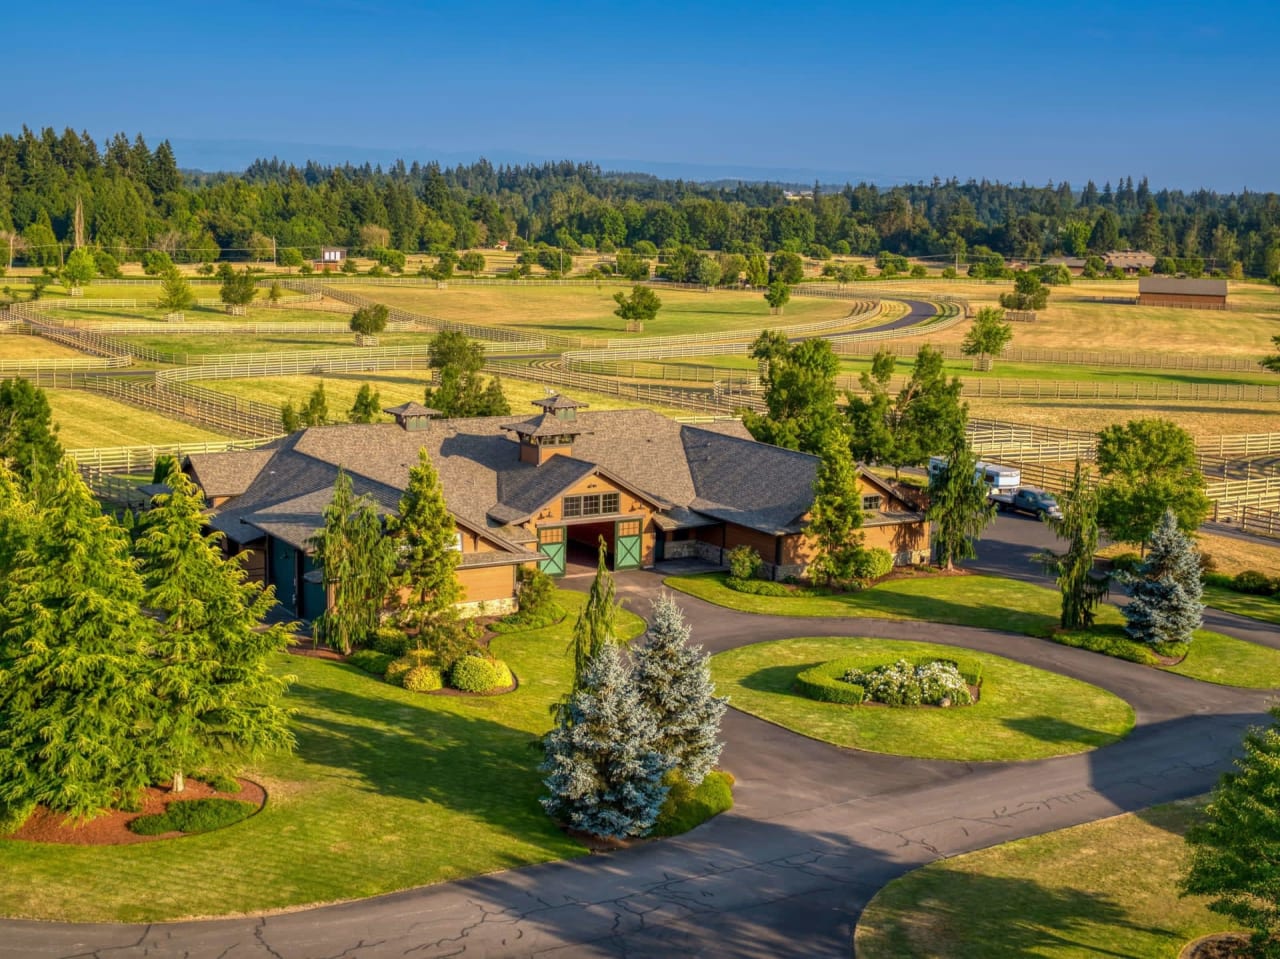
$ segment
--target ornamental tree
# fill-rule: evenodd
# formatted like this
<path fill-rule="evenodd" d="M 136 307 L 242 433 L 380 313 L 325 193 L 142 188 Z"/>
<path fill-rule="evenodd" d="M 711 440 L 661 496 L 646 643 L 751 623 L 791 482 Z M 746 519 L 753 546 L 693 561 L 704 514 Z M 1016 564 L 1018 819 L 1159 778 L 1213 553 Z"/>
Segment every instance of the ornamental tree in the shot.
<path fill-rule="evenodd" d="M 1193 825 L 1185 835 L 1191 854 L 1189 867 L 1179 886 L 1182 895 L 1210 896 L 1209 909 L 1230 918 L 1252 931 L 1252 955 L 1274 959 L 1280 956 L 1280 792 L 1276 788 L 1276 770 L 1280 765 L 1280 704 L 1268 709 L 1273 721 L 1268 727 L 1250 729 L 1243 742 L 1243 755 L 1235 760 L 1235 771 L 1224 774 L 1213 793 L 1203 821 Z"/>
<path fill-rule="evenodd" d="M 246 759 L 270 750 L 292 748 L 288 710 L 281 701 L 290 679 L 272 671 L 272 658 L 293 643 L 285 624 L 264 625 L 274 603 L 274 591 L 250 580 L 240 560 L 223 557 L 220 533 L 205 534 L 204 500 L 194 484 L 175 466 L 164 480 L 172 492 L 155 497 L 154 508 L 141 514 L 134 550 L 146 589 L 142 605 L 156 617 L 146 676 L 151 693 L 149 730 L 145 738 L 150 765 L 157 778 L 171 776 L 174 792 L 184 791 L 184 774 L 199 770 L 229 772 Z"/>
<path fill-rule="evenodd" d="M 113 519 L 104 515 L 72 464 L 63 463 L 57 471 L 0 586 L 0 800 L 0 807 L 18 811 L 38 803 L 72 816 L 87 817 L 134 800 L 151 781 L 151 739 L 143 734 L 153 718 L 154 702 L 148 676 L 156 623 L 141 612 L 144 584 L 129 554 L 129 538 Z"/>
<path fill-rule="evenodd" d="M 779 279 L 770 283 L 763 295 L 769 305 L 771 313 L 775 315 L 781 314 L 790 299 L 790 287 Z"/>
<path fill-rule="evenodd" d="M 545 739 L 545 758 L 540 767 L 548 793 L 541 801 L 548 814 L 570 827 L 597 836 L 622 838 L 646 835 L 656 822 L 669 789 L 662 779 L 673 763 L 656 746 L 659 731 L 653 715 L 645 706 L 615 643 L 607 641 L 589 662 L 577 689 L 571 694 L 558 724 Z"/>
<path fill-rule="evenodd" d="M 1150 548 L 1145 561 L 1135 574 L 1125 578 L 1131 600 L 1122 610 L 1126 619 L 1125 632 L 1136 641 L 1152 645 L 1171 643 L 1190 643 L 1194 633 L 1202 624 L 1203 607 L 1200 557 L 1191 538 L 1180 531 L 1174 513 L 1169 509 L 1150 535 Z"/>
<path fill-rule="evenodd" d="M 363 644 L 379 625 L 380 615 L 389 594 L 396 561 L 394 545 L 385 535 L 377 506 L 369 497 L 355 498 L 351 478 L 340 468 L 334 485 L 332 499 L 324 511 L 324 527 L 311 540 L 315 550 L 314 561 L 323 571 L 325 587 L 332 599 L 317 625 L 318 633 L 330 647 L 347 655 L 355 645 Z"/>
<path fill-rule="evenodd" d="M 720 726 L 728 699 L 714 696 L 715 688 L 710 676 L 709 654 L 703 654 L 700 646 L 688 646 L 690 630 L 679 607 L 668 593 L 664 593 L 655 601 L 645 644 L 634 652 L 634 680 L 641 703 L 649 710 L 656 723 L 655 748 L 670 759 L 674 768 L 691 784 L 698 785 L 716 764 L 723 746 L 719 739 Z"/>
<path fill-rule="evenodd" d="M 952 449 L 946 464 L 932 473 L 929 486 L 930 503 L 926 516 L 933 525 L 937 564 L 950 571 L 955 561 L 975 557 L 973 542 L 995 518 L 996 507 L 988 500 L 986 486 L 975 480 L 976 458 L 968 442 L 962 441 Z"/>
<path fill-rule="evenodd" d="M 621 292 L 614 293 L 613 299 L 619 304 L 613 313 L 626 322 L 642 322 L 654 320 L 661 306 L 661 300 L 651 288 L 637 284 L 633 288 L 629 296 Z"/>
<path fill-rule="evenodd" d="M 585 604 L 576 619 L 572 634 L 571 643 L 574 653 L 574 676 L 573 687 L 575 691 L 581 686 L 590 663 L 605 645 L 616 641 L 616 618 L 621 605 L 615 601 L 615 583 L 607 564 L 607 545 L 604 538 L 599 537 L 597 570 Z"/>

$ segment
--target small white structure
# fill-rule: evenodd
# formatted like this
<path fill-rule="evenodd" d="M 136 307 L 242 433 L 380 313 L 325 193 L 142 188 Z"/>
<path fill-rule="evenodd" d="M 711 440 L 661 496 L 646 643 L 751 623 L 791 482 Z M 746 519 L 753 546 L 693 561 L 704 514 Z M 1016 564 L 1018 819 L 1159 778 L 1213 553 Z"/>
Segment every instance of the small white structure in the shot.
<path fill-rule="evenodd" d="M 1011 492 L 1017 490 L 1021 484 L 1020 469 L 980 461 L 975 464 L 975 481 L 987 487 L 990 492 Z M 931 456 L 928 465 L 928 472 L 931 478 L 947 465 L 947 458 L 939 456 Z"/>

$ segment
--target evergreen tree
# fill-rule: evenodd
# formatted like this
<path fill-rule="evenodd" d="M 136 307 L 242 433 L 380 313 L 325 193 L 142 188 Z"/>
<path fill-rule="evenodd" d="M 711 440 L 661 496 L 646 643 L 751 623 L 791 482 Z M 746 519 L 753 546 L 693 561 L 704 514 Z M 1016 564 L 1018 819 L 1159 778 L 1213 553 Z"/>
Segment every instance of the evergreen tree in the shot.
<path fill-rule="evenodd" d="M 379 392 L 373 389 L 368 383 L 361 385 L 352 407 L 347 414 L 351 423 L 367 424 L 375 422 L 382 410 Z"/>
<path fill-rule="evenodd" d="M 948 570 L 952 570 L 955 561 L 974 557 L 976 553 L 972 543 L 994 519 L 996 510 L 988 499 L 986 487 L 975 479 L 976 458 L 969 444 L 963 440 L 953 448 L 946 464 L 931 475 L 929 487 L 930 504 L 926 516 L 933 525 L 937 563 Z"/>
<path fill-rule="evenodd" d="M 315 628 L 327 644 L 345 654 L 355 645 L 363 644 L 379 625 L 381 611 L 387 600 L 395 567 L 395 551 L 391 540 L 385 536 L 376 505 L 368 497 L 355 498 L 350 477 L 340 469 L 334 485 L 333 498 L 324 511 L 325 527 L 311 540 L 315 548 L 314 562 L 323 569 L 326 588 L 331 592 L 331 602 Z"/>
<path fill-rule="evenodd" d="M 436 472 L 424 449 L 420 450 L 418 464 L 409 470 L 409 482 L 400 501 L 398 515 L 390 519 L 389 526 L 400 565 L 392 583 L 401 589 L 402 602 L 401 617 L 407 627 L 417 632 L 420 643 L 436 652 L 446 668 L 475 646 L 470 634 L 459 621 L 455 607 L 461 592 L 455 574 L 460 555 L 456 547 L 456 527 L 445 502 Z"/>
<path fill-rule="evenodd" d="M 56 437 L 57 427 L 52 424 L 52 415 L 45 393 L 25 378 L 13 378 L 0 381 L 0 461 L 7 461 L 25 488 L 29 488 L 42 476 L 51 473 L 62 459 L 63 450 Z"/>
<path fill-rule="evenodd" d="M 291 401 L 286 401 L 281 407 L 281 427 L 283 432 L 287 434 L 293 433 L 302 428 L 302 424 L 301 417 Z"/>
<path fill-rule="evenodd" d="M 322 382 L 317 384 L 308 398 L 307 402 L 299 412 L 299 419 L 303 427 L 323 426 L 330 420 L 324 383 Z"/>
<path fill-rule="evenodd" d="M 846 441 L 837 438 L 823 453 L 814 482 L 814 498 L 807 533 L 814 541 L 816 553 L 811 565 L 811 574 L 825 584 L 847 584 L 856 580 L 858 559 L 862 551 L 862 536 L 858 531 L 862 524 L 861 494 L 854 465 Z"/>
<path fill-rule="evenodd" d="M 1050 570 L 1054 572 L 1062 597 L 1060 622 L 1063 629 L 1087 629 L 1093 625 L 1094 611 L 1105 595 L 1107 578 L 1093 576 L 1094 557 L 1099 543 L 1097 512 L 1097 492 L 1081 462 L 1077 459 L 1072 484 L 1059 498 L 1062 514 L 1061 518 L 1046 516 L 1046 521 L 1055 534 L 1069 541 L 1068 549 L 1061 554 L 1047 550 L 1042 556 Z"/>
<path fill-rule="evenodd" d="M 111 518 L 104 516 L 74 467 L 64 462 L 55 475 L 0 590 L 0 792 L 0 806 L 18 810 L 36 803 L 76 816 L 90 816 L 133 800 L 150 783 L 150 741 L 146 735 L 152 708 L 148 658 L 156 624 L 141 612 L 144 584 L 129 555 L 129 539 Z"/>
<path fill-rule="evenodd" d="M 615 601 L 615 583 L 607 564 L 607 546 L 602 536 L 599 540 L 597 570 L 585 604 L 580 612 L 573 629 L 571 643 L 574 653 L 574 691 L 581 686 L 590 663 L 604 646 L 615 641 L 616 617 L 621 605 Z"/>
<path fill-rule="evenodd" d="M 647 835 L 656 821 L 669 788 L 662 780 L 672 761 L 655 747 L 658 732 L 655 720 L 640 700 L 637 689 L 616 645 L 607 641 L 586 666 L 579 688 L 572 693 L 557 727 L 546 737 L 544 761 L 540 767 L 549 794 L 541 800 L 548 814 L 570 827 L 597 836 L 624 838 Z"/>
<path fill-rule="evenodd" d="M 1265 728 L 1252 728 L 1245 736 L 1242 756 L 1235 760 L 1236 771 L 1224 774 L 1213 793 L 1203 821 L 1192 826 L 1185 837 L 1192 856 L 1180 889 L 1183 895 L 1212 896 L 1208 909 L 1229 917 L 1253 932 L 1250 956 L 1280 959 L 1280 791 L 1277 787 L 1277 770 L 1280 766 L 1280 704 L 1269 708 L 1273 722 Z"/>
<path fill-rule="evenodd" d="M 503 390 L 500 378 L 495 374 L 489 381 L 479 398 L 479 409 L 475 415 L 488 416 L 503 416 L 511 414 L 511 408 Z"/>
<path fill-rule="evenodd" d="M 1127 623 L 1124 631 L 1136 641 L 1154 645 L 1169 643 L 1190 643 L 1194 633 L 1202 624 L 1203 607 L 1200 558 L 1192 540 L 1178 529 L 1177 520 L 1172 510 L 1168 510 L 1150 536 L 1150 549 L 1145 561 L 1135 575 L 1125 577 L 1131 601 L 1122 609 Z"/>
<path fill-rule="evenodd" d="M 653 747 L 671 759 L 673 766 L 692 785 L 700 784 L 718 760 L 723 745 L 718 737 L 727 699 L 714 696 L 715 688 L 710 676 L 709 657 L 701 652 L 701 647 L 688 645 L 690 630 L 679 607 L 669 594 L 664 593 L 655 601 L 645 645 L 634 652 L 634 679 L 640 699 L 654 717 L 657 733 Z"/>
<path fill-rule="evenodd" d="M 152 692 L 151 729 L 146 739 L 151 765 L 157 776 L 171 775 L 174 791 L 184 791 L 184 774 L 199 770 L 230 772 L 242 761 L 268 750 L 291 747 L 293 740 L 288 727 L 289 712 L 280 702 L 289 681 L 271 671 L 272 658 L 293 642 L 286 625 L 263 626 L 274 603 L 273 591 L 249 580 L 241 562 L 223 557 L 220 533 L 204 534 L 203 497 L 188 477 L 175 468 L 164 480 L 173 492 L 156 497 L 153 508 L 141 516 L 135 551 L 146 588 L 143 606 L 159 616 L 149 654 L 148 684 Z"/>
<path fill-rule="evenodd" d="M 946 453 L 964 441 L 967 406 L 959 400 L 963 385 L 956 376 L 947 381 L 942 353 L 926 344 L 918 350 L 910 379 L 897 396 L 890 415 L 890 426 L 893 436 L 891 455 L 887 462 L 895 467 L 923 465 L 931 456 Z"/>

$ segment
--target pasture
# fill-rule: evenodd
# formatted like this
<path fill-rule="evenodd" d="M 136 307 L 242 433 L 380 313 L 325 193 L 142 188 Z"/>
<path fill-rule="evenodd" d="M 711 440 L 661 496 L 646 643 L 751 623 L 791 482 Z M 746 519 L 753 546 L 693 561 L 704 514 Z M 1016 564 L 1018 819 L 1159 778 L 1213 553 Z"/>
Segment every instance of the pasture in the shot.
<path fill-rule="evenodd" d="M 47 389 L 45 392 L 50 404 L 53 422 L 59 427 L 58 438 L 64 447 L 70 449 L 149 445 L 154 444 L 215 442 L 226 438 L 219 434 L 145 410 L 138 409 L 99 395 L 79 390 Z"/>

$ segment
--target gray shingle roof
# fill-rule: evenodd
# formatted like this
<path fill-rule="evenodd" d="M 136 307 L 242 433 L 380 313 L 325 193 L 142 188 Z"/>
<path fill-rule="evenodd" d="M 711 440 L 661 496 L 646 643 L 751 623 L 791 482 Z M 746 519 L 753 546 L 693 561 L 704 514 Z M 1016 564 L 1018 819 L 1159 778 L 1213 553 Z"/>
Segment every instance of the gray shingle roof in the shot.
<path fill-rule="evenodd" d="M 1154 293 L 1182 295 L 1226 296 L 1228 292 L 1227 280 L 1221 279 L 1199 279 L 1151 276 L 1139 278 L 1139 293 Z"/>
<path fill-rule="evenodd" d="M 561 420 L 550 412 L 535 418 L 506 425 L 502 428 L 524 437 L 563 436 L 577 436 L 592 432 L 581 425 L 581 420 Z"/>
<path fill-rule="evenodd" d="M 440 411 L 423 405 L 413 401 L 409 401 L 394 407 L 386 408 L 382 412 L 398 417 L 411 416 L 421 416 L 436 417 L 444 415 Z"/>
<path fill-rule="evenodd" d="M 813 503 L 813 485 L 819 460 L 815 456 L 694 428 L 686 427 L 683 436 L 685 452 L 698 494 L 689 505 L 694 509 L 711 516 L 770 533 L 796 532 L 803 528 L 801 518 Z"/>
<path fill-rule="evenodd" d="M 556 394 L 552 396 L 533 400 L 533 405 L 537 406 L 548 412 L 561 409 L 586 409 L 589 404 L 582 403 L 562 394 Z"/>
<path fill-rule="evenodd" d="M 193 476 L 208 497 L 235 496 L 244 493 L 257 475 L 275 453 L 274 448 L 266 447 L 250 451 L 191 454 L 186 458 Z"/>

